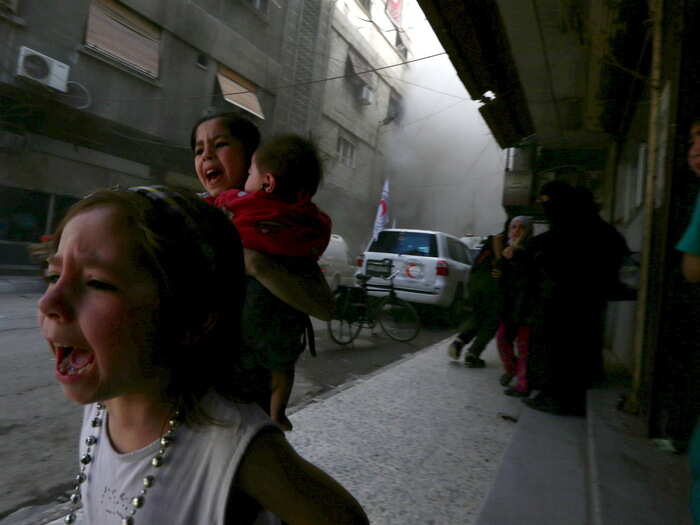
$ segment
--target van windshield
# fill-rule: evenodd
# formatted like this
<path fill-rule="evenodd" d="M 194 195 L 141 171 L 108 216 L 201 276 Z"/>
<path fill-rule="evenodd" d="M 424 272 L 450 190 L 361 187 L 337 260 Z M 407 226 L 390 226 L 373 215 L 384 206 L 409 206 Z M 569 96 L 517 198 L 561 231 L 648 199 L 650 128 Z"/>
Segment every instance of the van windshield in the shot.
<path fill-rule="evenodd" d="M 431 257 L 437 257 L 437 248 L 435 235 L 430 233 L 412 232 L 382 231 L 370 247 L 369 252 L 378 252 Z"/>

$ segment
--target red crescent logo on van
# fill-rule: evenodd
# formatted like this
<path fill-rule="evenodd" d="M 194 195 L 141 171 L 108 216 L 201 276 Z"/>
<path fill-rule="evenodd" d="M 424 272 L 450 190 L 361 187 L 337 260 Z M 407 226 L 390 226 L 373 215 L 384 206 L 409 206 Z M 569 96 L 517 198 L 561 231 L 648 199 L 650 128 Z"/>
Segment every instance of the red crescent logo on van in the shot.
<path fill-rule="evenodd" d="M 415 263 L 411 263 L 405 266 L 404 272 L 408 278 L 416 278 L 416 275 L 413 274 L 413 270 L 416 269 L 417 265 Z"/>

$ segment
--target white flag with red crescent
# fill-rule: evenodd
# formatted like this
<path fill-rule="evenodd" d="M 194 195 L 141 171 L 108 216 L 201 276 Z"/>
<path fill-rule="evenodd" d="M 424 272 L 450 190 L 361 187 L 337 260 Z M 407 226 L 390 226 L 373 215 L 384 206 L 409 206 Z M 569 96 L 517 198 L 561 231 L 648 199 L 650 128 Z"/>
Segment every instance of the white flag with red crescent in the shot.
<path fill-rule="evenodd" d="M 389 220 L 389 182 L 387 178 L 383 187 L 375 221 L 373 232 L 373 240 L 376 241 L 380 231 L 381 231 L 387 227 Z"/>

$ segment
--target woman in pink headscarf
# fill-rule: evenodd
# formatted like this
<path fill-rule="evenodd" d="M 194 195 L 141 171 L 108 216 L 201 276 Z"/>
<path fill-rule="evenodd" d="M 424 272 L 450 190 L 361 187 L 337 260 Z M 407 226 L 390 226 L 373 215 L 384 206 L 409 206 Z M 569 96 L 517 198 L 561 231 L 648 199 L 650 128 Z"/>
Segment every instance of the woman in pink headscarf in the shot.
<path fill-rule="evenodd" d="M 517 216 L 510 221 L 507 230 L 508 240 L 499 264 L 501 285 L 503 293 L 503 306 L 500 324 L 496 335 L 499 354 L 504 368 L 504 373 L 501 377 L 501 384 L 509 387 L 503 392 L 507 395 L 518 397 L 528 397 L 530 392 L 527 382 L 527 360 L 530 336 L 530 322 L 532 293 L 530 292 L 532 263 L 526 247 L 529 240 L 532 236 L 533 228 L 531 217 Z M 515 387 L 508 386 L 514 377 L 518 377 Z"/>

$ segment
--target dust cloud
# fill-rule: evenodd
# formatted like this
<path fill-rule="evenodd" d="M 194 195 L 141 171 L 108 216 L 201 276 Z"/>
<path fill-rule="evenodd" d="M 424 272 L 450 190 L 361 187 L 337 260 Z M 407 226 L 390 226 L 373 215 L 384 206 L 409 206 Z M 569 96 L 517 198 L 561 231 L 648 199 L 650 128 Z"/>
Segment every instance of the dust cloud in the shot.
<path fill-rule="evenodd" d="M 470 234 L 481 235 L 500 231 L 506 216 L 501 204 L 504 174 L 505 152 L 498 146 L 478 111 L 479 103 L 472 100 L 461 83 L 447 55 L 436 57 L 412 63 L 400 84 L 403 89 L 405 111 L 393 133 L 387 133 L 384 147 L 386 172 L 391 184 L 391 216 L 397 227 L 437 230 L 460 236 Z M 416 12 L 406 13 L 407 34 L 411 36 L 411 59 L 439 53 L 443 50 L 420 9 L 416 6 Z"/>

